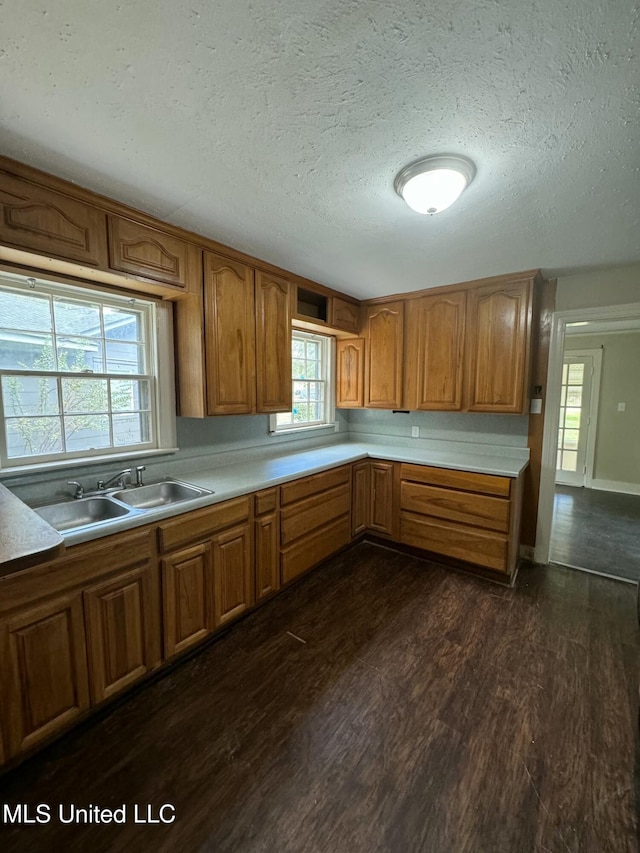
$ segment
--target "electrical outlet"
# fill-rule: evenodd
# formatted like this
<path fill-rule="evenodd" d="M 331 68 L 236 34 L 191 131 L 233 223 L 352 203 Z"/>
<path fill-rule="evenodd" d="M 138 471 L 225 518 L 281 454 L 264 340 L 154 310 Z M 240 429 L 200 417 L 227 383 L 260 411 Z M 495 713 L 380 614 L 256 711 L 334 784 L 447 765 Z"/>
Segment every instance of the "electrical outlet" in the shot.
<path fill-rule="evenodd" d="M 618 405 L 618 412 L 625 412 L 626 408 L 626 403 L 624 402 L 619 402 Z"/>
<path fill-rule="evenodd" d="M 419 426 L 412 426 L 411 429 L 411 437 L 414 438 L 419 438 Z"/>

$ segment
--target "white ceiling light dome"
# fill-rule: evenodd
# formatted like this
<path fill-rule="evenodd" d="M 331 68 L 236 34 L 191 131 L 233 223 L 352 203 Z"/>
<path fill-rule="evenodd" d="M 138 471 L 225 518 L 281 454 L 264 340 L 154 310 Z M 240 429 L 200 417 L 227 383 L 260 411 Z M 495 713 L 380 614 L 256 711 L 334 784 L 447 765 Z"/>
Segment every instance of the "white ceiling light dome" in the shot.
<path fill-rule="evenodd" d="M 412 209 L 419 213 L 432 215 L 444 211 L 454 203 L 474 178 L 476 171 L 473 161 L 458 155 L 435 155 L 423 158 L 410 164 L 402 169 L 395 178 L 394 186 L 396 191 Z"/>

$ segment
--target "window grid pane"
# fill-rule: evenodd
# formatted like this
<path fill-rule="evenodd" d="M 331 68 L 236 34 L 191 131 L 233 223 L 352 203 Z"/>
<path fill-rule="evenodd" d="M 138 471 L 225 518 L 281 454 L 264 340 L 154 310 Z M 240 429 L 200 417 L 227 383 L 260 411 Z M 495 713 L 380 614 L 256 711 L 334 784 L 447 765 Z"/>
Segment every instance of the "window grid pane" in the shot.
<path fill-rule="evenodd" d="M 326 374 L 327 345 L 325 341 L 304 333 L 293 333 L 292 338 L 292 349 L 293 407 L 291 412 L 277 414 L 276 419 L 277 429 L 298 428 L 302 426 L 311 426 L 325 423 L 327 415 L 326 408 L 327 385 Z"/>
<path fill-rule="evenodd" d="M 145 374 L 148 361 L 146 338 L 146 307 L 118 307 L 91 294 L 82 299 L 53 292 L 27 290 L 12 283 L 0 286 L 0 304 L 2 319 L 0 330 L 0 391 L 4 416 L 5 451 L 7 459 L 52 456 L 152 444 L 155 430 L 152 405 L 154 378 Z"/>

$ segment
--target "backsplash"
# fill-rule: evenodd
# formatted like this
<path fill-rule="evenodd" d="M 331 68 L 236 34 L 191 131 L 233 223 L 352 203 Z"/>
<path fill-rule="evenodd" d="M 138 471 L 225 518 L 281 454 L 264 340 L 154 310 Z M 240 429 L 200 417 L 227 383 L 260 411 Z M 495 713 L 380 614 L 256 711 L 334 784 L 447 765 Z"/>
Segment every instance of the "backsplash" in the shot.
<path fill-rule="evenodd" d="M 268 433 L 269 417 L 265 415 L 220 417 L 204 419 L 177 418 L 177 442 L 180 449 L 174 454 L 155 456 L 142 459 L 133 455 L 127 460 L 115 460 L 3 477 L 2 482 L 20 498 L 33 505 L 51 502 L 70 495 L 74 488 L 67 485 L 67 480 L 77 480 L 90 489 L 99 478 L 105 479 L 124 468 L 144 463 L 147 467 L 144 477 L 149 482 L 168 476 L 181 477 L 198 466 L 198 460 L 207 456 L 207 467 L 232 464 L 237 460 L 245 461 L 248 451 L 253 457 L 287 451 L 296 452 L 345 441 L 371 441 L 414 446 L 422 444 L 434 448 L 441 442 L 458 442 L 468 444 L 470 452 L 473 445 L 498 446 L 506 455 L 517 455 L 527 448 L 528 416 L 431 412 L 394 413 L 380 410 L 338 410 L 336 414 L 339 430 L 332 428 L 289 435 L 273 436 Z M 420 435 L 418 439 L 411 437 L 411 426 L 419 426 Z"/>
<path fill-rule="evenodd" d="M 416 440 L 411 438 L 411 426 L 419 426 L 419 440 L 451 441 L 495 445 L 506 447 L 527 448 L 528 442 L 528 415 L 504 415 L 473 413 L 441 412 L 422 412 L 396 413 L 380 410 L 363 409 L 349 411 L 348 427 L 351 441 L 379 440 L 389 438 Z"/>

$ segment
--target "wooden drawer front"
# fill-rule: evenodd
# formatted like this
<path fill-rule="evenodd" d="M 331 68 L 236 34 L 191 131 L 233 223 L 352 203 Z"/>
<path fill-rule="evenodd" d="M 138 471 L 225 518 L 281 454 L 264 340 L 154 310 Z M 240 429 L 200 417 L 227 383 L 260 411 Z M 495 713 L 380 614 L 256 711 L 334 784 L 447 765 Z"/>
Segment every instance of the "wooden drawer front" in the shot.
<path fill-rule="evenodd" d="M 444 489 L 410 482 L 403 481 L 401 487 L 401 509 L 421 514 L 449 520 L 505 533 L 509 531 L 510 502 L 503 499 L 448 489 Z"/>
<path fill-rule="evenodd" d="M 150 632 L 158 623 L 153 617 L 150 570 L 149 565 L 145 565 L 84 591 L 85 618 L 87 631 L 90 681 L 93 704 L 97 703 L 124 689 L 144 675 L 157 661 L 152 660 L 153 639 Z"/>
<path fill-rule="evenodd" d="M 83 609 L 81 593 L 52 600 L 39 607 L 21 613 L 2 623 L 2 677 L 10 677 L 6 698 L 9 715 L 9 745 L 11 754 L 16 754 L 36 744 L 72 723 L 89 705 L 89 696 Z"/>
<path fill-rule="evenodd" d="M 159 542 L 160 548 L 163 552 L 180 546 L 196 539 L 202 539 L 217 531 L 247 519 L 249 515 L 249 497 L 242 497 L 196 511 L 180 516 L 159 525 Z"/>
<path fill-rule="evenodd" d="M 401 512 L 401 543 L 499 571 L 508 573 L 508 539 L 496 533 L 483 532 L 473 528 L 431 520 L 405 512 Z"/>
<path fill-rule="evenodd" d="M 435 467 L 409 464 L 404 463 L 401 470 L 401 479 L 431 485 L 508 498 L 510 494 L 511 478 Z"/>
<path fill-rule="evenodd" d="M 0 173 L 0 242 L 43 254 L 81 262 L 94 266 L 107 267 L 107 247 L 105 214 L 96 208 L 5 173 Z"/>
<path fill-rule="evenodd" d="M 283 585 L 325 559 L 350 542 L 350 516 L 346 515 L 328 525 L 305 537 L 281 552 L 281 578 Z"/>
<path fill-rule="evenodd" d="M 115 216 L 108 216 L 109 247 L 109 264 L 112 269 L 160 281 L 183 288 L 187 285 L 188 256 L 191 249 L 189 244 L 175 237 L 136 222 Z"/>
<path fill-rule="evenodd" d="M 349 482 L 350 476 L 350 466 L 342 466 L 341 467 L 313 475 L 282 485 L 280 489 L 281 506 L 303 499 L 315 494 Z"/>
<path fill-rule="evenodd" d="M 277 488 L 273 488 L 257 492 L 254 497 L 255 501 L 255 515 L 258 516 L 275 511 L 277 507 Z"/>
<path fill-rule="evenodd" d="M 350 505 L 351 501 L 349 483 L 311 497 L 281 511 L 281 545 L 285 546 L 315 529 L 326 525 L 340 516 L 350 513 Z"/>

